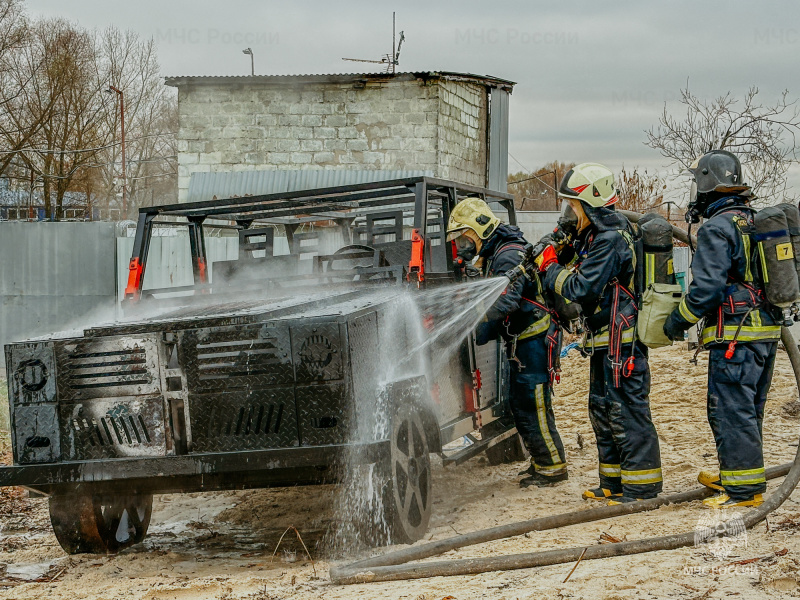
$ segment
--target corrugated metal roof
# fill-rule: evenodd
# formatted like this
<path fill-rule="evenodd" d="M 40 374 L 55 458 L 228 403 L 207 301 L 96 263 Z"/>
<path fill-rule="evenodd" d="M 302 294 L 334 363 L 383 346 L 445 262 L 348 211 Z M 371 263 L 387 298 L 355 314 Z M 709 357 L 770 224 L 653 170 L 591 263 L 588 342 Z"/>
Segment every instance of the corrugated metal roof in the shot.
<path fill-rule="evenodd" d="M 299 83 L 345 83 L 356 82 L 360 80 L 379 80 L 388 81 L 392 79 L 443 79 L 461 81 L 471 81 L 493 87 L 513 88 L 516 82 L 492 76 L 443 71 L 421 71 L 417 72 L 379 73 L 348 73 L 314 74 L 266 75 L 245 76 L 166 76 L 165 85 L 176 87 L 187 84 L 276 84 Z"/>
<path fill-rule="evenodd" d="M 230 171 L 211 173 L 193 173 L 190 178 L 187 202 L 191 202 L 276 193 L 390 180 L 422 176 L 434 177 L 433 171 L 413 170 L 358 170 L 309 169 L 305 170 L 266 170 L 235 172 Z"/>

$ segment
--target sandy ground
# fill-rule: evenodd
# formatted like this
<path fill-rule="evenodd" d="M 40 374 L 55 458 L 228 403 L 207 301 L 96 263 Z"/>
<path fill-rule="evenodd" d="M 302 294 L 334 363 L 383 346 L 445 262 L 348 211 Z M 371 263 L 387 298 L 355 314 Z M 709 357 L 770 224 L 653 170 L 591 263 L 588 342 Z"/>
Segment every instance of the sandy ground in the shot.
<path fill-rule="evenodd" d="M 253 491 L 161 496 L 156 499 L 150 534 L 144 543 L 115 556 L 65 556 L 50 531 L 45 500 L 28 499 L 9 489 L 0 498 L 0 598 L 107 599 L 218 599 L 235 600 L 405 598 L 413 600 L 551 598 L 621 599 L 636 598 L 776 598 L 800 596 L 800 491 L 769 518 L 747 534 L 747 544 L 734 545 L 723 559 L 716 558 L 704 547 L 582 562 L 565 584 L 573 564 L 471 576 L 349 586 L 331 585 L 327 567 L 344 559 L 327 555 L 322 541 L 326 532 L 337 524 L 332 508 L 335 487 L 311 487 Z M 565 374 L 555 400 L 557 419 L 568 453 L 571 480 L 548 489 L 519 489 L 517 473 L 524 463 L 491 467 L 482 456 L 457 467 L 435 469 L 435 507 L 428 539 L 440 539 L 494 525 L 587 508 L 579 493 L 596 482 L 596 451 L 586 408 L 588 361 L 572 355 L 565 362 Z M 653 352 L 652 410 L 661 441 L 666 493 L 693 488 L 698 470 L 716 468 L 715 450 L 705 412 L 705 363 L 692 367 L 685 347 Z M 629 540 L 693 529 L 706 512 L 697 502 L 687 505 L 663 507 L 657 511 L 546 532 L 541 532 L 448 553 L 447 559 L 599 544 L 603 536 Z M 781 352 L 765 419 L 765 453 L 768 466 L 791 461 L 798 447 L 797 392 L 787 357 Z M 270 559 L 281 535 L 291 525 L 297 526 L 315 561 L 312 565 L 293 535 L 287 535 L 274 561 Z"/>

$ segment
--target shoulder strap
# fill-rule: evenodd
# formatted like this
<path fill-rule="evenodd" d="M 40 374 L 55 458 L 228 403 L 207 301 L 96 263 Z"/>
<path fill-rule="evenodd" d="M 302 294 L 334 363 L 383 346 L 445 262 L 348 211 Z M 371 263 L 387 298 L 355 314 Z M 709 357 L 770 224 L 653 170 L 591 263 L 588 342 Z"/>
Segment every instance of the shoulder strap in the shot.
<path fill-rule="evenodd" d="M 734 226 L 743 244 L 746 264 L 745 265 L 744 282 L 738 282 L 751 284 L 755 283 L 754 270 L 758 272 L 760 281 L 763 281 L 763 274 L 760 268 L 760 262 L 758 259 L 758 248 L 757 244 L 753 244 L 751 236 L 755 233 L 755 228 L 752 211 L 736 210 L 740 207 L 737 207 L 721 212 L 726 213 L 737 213 L 729 218 Z M 746 220 L 746 224 L 742 225 L 741 220 Z M 738 215 L 740 219 L 735 218 Z"/>

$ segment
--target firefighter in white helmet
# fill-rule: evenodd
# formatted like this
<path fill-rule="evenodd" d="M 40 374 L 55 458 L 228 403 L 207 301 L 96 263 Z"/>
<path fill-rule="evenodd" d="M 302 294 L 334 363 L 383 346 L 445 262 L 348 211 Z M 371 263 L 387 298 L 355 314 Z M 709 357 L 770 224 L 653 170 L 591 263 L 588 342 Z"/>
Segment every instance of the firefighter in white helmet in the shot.
<path fill-rule="evenodd" d="M 658 436 L 651 419 L 649 403 L 650 380 L 647 347 L 635 339 L 637 304 L 635 289 L 636 256 L 630 222 L 613 208 L 618 199 L 613 174 L 607 167 L 592 162 L 574 166 L 562 179 L 558 193 L 578 216 L 578 233 L 572 245 L 574 255 L 570 265 L 560 265 L 551 248 L 541 256 L 540 267 L 545 274 L 545 289 L 568 301 L 579 304 L 583 313 L 586 336 L 584 352 L 591 355 L 590 370 L 589 412 L 598 447 L 600 486 L 583 492 L 584 499 L 609 499 L 614 504 L 654 497 L 663 489 Z"/>

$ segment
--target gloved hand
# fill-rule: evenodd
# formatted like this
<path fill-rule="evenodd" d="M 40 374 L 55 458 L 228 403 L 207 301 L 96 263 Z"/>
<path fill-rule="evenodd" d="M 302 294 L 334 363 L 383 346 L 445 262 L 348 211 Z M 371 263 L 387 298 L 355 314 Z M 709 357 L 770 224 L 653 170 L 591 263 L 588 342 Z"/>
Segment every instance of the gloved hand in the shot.
<path fill-rule="evenodd" d="M 672 312 L 667 318 L 663 327 L 664 334 L 670 339 L 674 341 L 683 341 L 684 337 L 684 332 L 685 330 L 683 324 L 686 322 L 675 313 L 677 312 Z"/>
<path fill-rule="evenodd" d="M 466 277 L 471 278 L 478 278 L 482 275 L 480 270 L 471 264 L 467 264 L 464 268 L 464 272 Z"/>
<path fill-rule="evenodd" d="M 535 259 L 535 263 L 539 266 L 539 272 L 545 272 L 550 265 L 556 263 L 558 259 L 554 247 L 550 245 Z"/>

